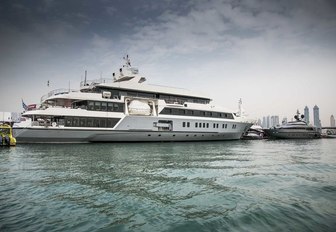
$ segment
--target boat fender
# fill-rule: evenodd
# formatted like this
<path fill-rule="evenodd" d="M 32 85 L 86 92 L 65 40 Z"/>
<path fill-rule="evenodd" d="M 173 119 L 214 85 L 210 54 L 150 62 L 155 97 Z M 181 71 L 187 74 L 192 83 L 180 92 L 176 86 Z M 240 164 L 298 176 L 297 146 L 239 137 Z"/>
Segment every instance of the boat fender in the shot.
<path fill-rule="evenodd" d="M 56 127 L 57 125 L 57 123 L 56 122 L 52 122 L 52 127 Z"/>

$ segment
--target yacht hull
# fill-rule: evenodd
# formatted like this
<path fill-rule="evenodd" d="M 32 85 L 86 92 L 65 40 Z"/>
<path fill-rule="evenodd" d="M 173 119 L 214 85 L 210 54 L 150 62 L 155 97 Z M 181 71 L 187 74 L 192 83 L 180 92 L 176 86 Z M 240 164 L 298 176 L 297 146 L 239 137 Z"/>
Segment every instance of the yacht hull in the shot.
<path fill-rule="evenodd" d="M 18 143 L 81 143 L 104 142 L 148 142 L 181 141 L 205 141 L 228 140 L 236 140 L 240 139 L 244 131 L 226 132 L 201 132 L 161 131 L 155 131 L 145 130 L 141 131 L 131 130 L 126 131 L 116 130 L 106 130 L 78 129 L 69 129 L 47 128 L 14 128 L 14 134 Z"/>
<path fill-rule="evenodd" d="M 264 131 L 267 136 L 268 137 L 272 139 L 316 139 L 321 138 L 321 134 L 317 131 L 310 131 L 302 130 L 296 131 L 288 130 L 282 129 L 284 130 L 274 129 L 265 129 Z"/>

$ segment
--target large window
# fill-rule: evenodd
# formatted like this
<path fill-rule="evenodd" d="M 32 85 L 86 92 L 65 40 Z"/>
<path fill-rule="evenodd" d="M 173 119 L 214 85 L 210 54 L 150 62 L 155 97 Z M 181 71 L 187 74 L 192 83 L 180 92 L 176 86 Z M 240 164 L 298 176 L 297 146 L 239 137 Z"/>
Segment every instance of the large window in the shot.
<path fill-rule="evenodd" d="M 107 92 L 111 92 L 112 98 L 115 99 L 120 99 L 121 96 L 130 96 L 146 98 L 153 98 L 165 100 L 165 102 L 170 103 L 177 103 L 175 102 L 182 104 L 185 102 L 197 103 L 202 104 L 208 104 L 211 100 L 207 98 L 201 98 L 197 97 L 187 96 L 171 95 L 159 93 L 147 92 L 132 90 L 124 90 L 114 89 L 101 87 L 97 87 L 92 91 L 98 93 Z"/>
<path fill-rule="evenodd" d="M 93 101 L 89 101 L 88 104 L 88 110 L 94 110 L 94 102 Z"/>
<path fill-rule="evenodd" d="M 101 105 L 101 111 L 107 111 L 107 102 L 102 102 Z"/>
<path fill-rule="evenodd" d="M 101 109 L 101 102 L 95 102 L 94 105 L 94 110 L 96 111 L 100 111 Z"/>
<path fill-rule="evenodd" d="M 124 112 L 124 103 L 120 103 L 106 102 L 94 101 L 90 101 L 89 100 L 87 109 L 93 111 L 97 111 L 120 112 Z"/>
<path fill-rule="evenodd" d="M 201 117 L 221 118 L 232 119 L 234 119 L 232 113 L 226 113 L 207 111 L 193 110 L 189 110 L 173 108 L 169 108 L 165 107 L 160 113 L 160 114 L 169 115 L 184 115 L 196 117 L 196 116 Z"/>
<path fill-rule="evenodd" d="M 120 118 L 102 118 L 82 117 L 65 117 L 65 127 L 94 127 L 107 128 L 111 128 L 113 127 L 119 122 Z"/>
<path fill-rule="evenodd" d="M 108 102 L 107 105 L 107 111 L 112 112 L 113 110 L 113 103 L 112 102 Z"/>

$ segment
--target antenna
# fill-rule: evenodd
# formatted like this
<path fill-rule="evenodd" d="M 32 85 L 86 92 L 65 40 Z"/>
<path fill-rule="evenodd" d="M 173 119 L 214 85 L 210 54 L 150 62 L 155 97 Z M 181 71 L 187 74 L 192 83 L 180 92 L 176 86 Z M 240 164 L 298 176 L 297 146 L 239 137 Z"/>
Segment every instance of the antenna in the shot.
<path fill-rule="evenodd" d="M 124 65 L 127 67 L 131 67 L 131 64 L 130 59 L 128 53 L 125 58 L 124 56 L 123 59 L 124 59 L 126 64 Z"/>
<path fill-rule="evenodd" d="M 242 110 L 241 106 L 242 104 L 242 99 L 240 98 L 238 102 L 238 110 L 239 116 L 242 116 Z"/>
<path fill-rule="evenodd" d="M 87 70 L 85 70 L 85 75 L 84 82 L 84 86 L 86 86 L 87 78 Z"/>

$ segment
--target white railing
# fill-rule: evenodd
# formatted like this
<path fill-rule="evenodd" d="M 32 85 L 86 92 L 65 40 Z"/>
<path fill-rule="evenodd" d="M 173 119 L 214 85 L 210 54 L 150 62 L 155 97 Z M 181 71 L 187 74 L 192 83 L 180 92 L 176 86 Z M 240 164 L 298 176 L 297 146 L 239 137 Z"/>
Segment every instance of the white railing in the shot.
<path fill-rule="evenodd" d="M 113 83 L 113 80 L 110 78 L 102 78 L 98 79 L 92 80 L 81 81 L 80 84 L 80 88 L 83 88 L 92 86 L 97 84 L 106 83 Z"/>
<path fill-rule="evenodd" d="M 71 92 L 78 92 L 78 90 L 71 89 L 67 89 L 63 88 L 64 89 L 58 89 L 50 91 L 49 93 L 41 97 L 41 103 L 48 98 L 55 95 L 67 94 Z"/>

